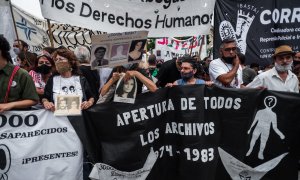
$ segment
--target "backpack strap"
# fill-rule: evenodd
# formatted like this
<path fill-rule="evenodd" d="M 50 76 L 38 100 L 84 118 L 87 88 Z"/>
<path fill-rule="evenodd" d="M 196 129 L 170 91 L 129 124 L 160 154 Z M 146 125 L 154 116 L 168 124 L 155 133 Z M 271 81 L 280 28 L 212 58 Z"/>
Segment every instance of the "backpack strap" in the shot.
<path fill-rule="evenodd" d="M 7 103 L 8 99 L 8 97 L 12 83 L 13 80 L 15 75 L 20 68 L 19 66 L 15 66 L 12 73 L 11 74 L 8 84 L 6 94 L 4 99 L 4 103 Z"/>

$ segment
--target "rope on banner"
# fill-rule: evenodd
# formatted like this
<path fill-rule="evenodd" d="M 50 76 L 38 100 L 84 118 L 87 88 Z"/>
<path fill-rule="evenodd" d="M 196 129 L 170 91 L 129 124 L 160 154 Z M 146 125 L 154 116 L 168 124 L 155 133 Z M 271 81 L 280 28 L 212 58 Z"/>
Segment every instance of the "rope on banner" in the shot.
<path fill-rule="evenodd" d="M 46 19 L 47 21 L 49 36 L 52 49 L 53 48 L 54 48 L 53 36 L 51 28 L 51 24 L 49 19 Z"/>
<path fill-rule="evenodd" d="M 18 42 L 19 46 L 20 46 L 20 42 L 19 39 L 20 41 L 18 34 L 16 26 L 16 24 L 13 11 L 12 6 L 11 0 L 9 0 L 9 4 L 12 17 L 14 28 L 15 32 Z"/>

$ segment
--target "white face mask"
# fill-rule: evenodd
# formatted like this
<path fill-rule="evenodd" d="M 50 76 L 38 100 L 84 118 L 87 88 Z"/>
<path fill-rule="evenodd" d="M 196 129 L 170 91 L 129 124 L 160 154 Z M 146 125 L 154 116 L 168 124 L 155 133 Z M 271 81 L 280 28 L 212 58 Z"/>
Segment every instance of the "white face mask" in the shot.
<path fill-rule="evenodd" d="M 275 69 L 279 72 L 285 72 L 292 69 L 292 63 L 290 63 L 286 65 L 280 65 L 275 62 Z"/>
<path fill-rule="evenodd" d="M 19 55 L 20 51 L 20 49 L 16 47 L 13 47 L 13 50 L 16 55 Z"/>

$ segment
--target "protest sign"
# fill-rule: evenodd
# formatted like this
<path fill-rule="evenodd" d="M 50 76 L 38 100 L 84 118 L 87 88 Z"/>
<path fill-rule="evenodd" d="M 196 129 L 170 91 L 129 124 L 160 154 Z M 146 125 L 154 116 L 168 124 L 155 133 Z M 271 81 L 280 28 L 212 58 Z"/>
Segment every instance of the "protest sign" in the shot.
<path fill-rule="evenodd" d="M 77 135 L 67 117 L 55 117 L 51 111 L 45 110 L 35 110 L 33 111 L 10 111 L 0 114 L 0 179 L 38 179 L 49 180 L 54 178 L 57 179 L 65 179 L 80 180 L 83 176 L 82 172 L 83 154 L 82 145 Z"/>
<path fill-rule="evenodd" d="M 145 30 L 149 31 L 149 37 L 168 37 L 191 36 L 202 34 L 208 34 L 211 22 L 215 0 L 188 0 L 173 1 L 131 0 L 112 0 L 108 1 L 102 0 L 92 1 L 80 0 L 76 1 L 66 0 L 58 0 L 48 1 L 42 0 L 40 3 L 43 16 L 48 19 L 54 20 L 59 22 L 87 28 L 94 30 L 98 30 L 110 33 Z"/>
<path fill-rule="evenodd" d="M 203 43 L 204 40 L 202 36 L 194 36 L 184 40 L 179 40 L 175 38 L 168 38 L 168 37 L 156 39 L 155 49 L 157 53 L 156 54 L 157 57 L 165 60 L 169 60 L 175 57 L 180 57 L 186 54 L 190 54 L 193 56 L 199 56 L 199 52 L 200 48 Z M 207 48 L 202 48 L 205 49 Z"/>
<path fill-rule="evenodd" d="M 124 76 L 120 78 L 117 84 L 114 97 L 114 102 L 118 102 L 129 103 L 133 104 L 135 101 L 136 96 L 137 92 L 137 85 L 136 78 L 134 77 L 126 81 L 124 80 Z"/>
<path fill-rule="evenodd" d="M 294 0 L 289 0 L 283 1 L 279 0 L 269 1 L 255 1 L 247 0 L 242 2 L 238 1 L 217 0 L 214 17 L 214 23 L 215 27 L 214 34 L 214 56 L 215 58 L 219 57 L 219 49 L 221 41 L 227 38 L 232 38 L 236 40 L 241 53 L 246 54 L 246 64 L 259 63 L 262 67 L 273 63 L 272 56 L 276 47 L 284 44 L 292 46 L 293 51 L 300 51 L 299 41 L 300 37 L 299 32 L 300 31 L 299 26 L 300 19 L 299 14 L 300 1 Z"/>
<path fill-rule="evenodd" d="M 207 179 L 212 180 L 247 179 L 282 179 L 297 180 L 298 175 L 297 164 L 299 153 L 299 131 L 300 127 L 299 116 L 300 96 L 296 93 L 291 93 L 252 89 L 233 89 L 214 87 L 205 87 L 203 84 L 160 89 L 155 93 L 138 94 L 134 105 L 111 102 L 97 105 L 83 113 L 85 119 L 80 121 L 86 129 L 84 133 L 81 128 L 76 129 L 93 162 L 98 164 L 93 169 L 98 173 L 91 175 L 96 179 L 111 179 L 115 178 L 130 179 L 137 179 L 150 171 L 146 179 Z M 153 166 L 149 165 L 149 157 L 155 162 Z M 157 156 L 151 156 L 152 147 Z"/>
<path fill-rule="evenodd" d="M 143 52 L 145 46 L 147 41 L 147 37 L 148 31 L 137 31 L 135 32 L 129 32 L 117 33 L 97 35 L 92 36 L 91 62 L 91 67 L 94 69 L 100 67 L 117 66 L 127 64 L 137 63 L 142 60 Z"/>

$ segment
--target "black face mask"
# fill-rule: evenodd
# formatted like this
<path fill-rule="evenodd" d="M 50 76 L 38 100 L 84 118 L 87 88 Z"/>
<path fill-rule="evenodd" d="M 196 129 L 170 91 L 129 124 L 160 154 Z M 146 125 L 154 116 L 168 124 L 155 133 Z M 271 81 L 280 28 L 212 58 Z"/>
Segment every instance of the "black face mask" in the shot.
<path fill-rule="evenodd" d="M 300 64 L 300 61 L 293 61 L 293 66 L 295 66 L 299 64 Z"/>
<path fill-rule="evenodd" d="M 231 64 L 232 64 L 233 61 L 235 57 L 225 57 L 223 56 L 222 58 L 226 63 Z"/>
<path fill-rule="evenodd" d="M 39 65 L 36 69 L 36 72 L 43 74 L 47 74 L 50 73 L 51 69 L 51 66 L 48 66 L 44 64 L 40 66 Z"/>

